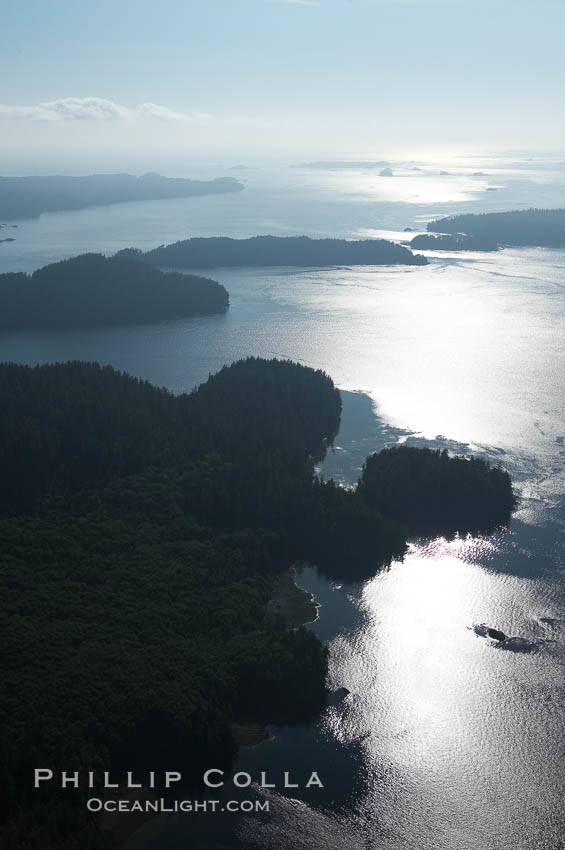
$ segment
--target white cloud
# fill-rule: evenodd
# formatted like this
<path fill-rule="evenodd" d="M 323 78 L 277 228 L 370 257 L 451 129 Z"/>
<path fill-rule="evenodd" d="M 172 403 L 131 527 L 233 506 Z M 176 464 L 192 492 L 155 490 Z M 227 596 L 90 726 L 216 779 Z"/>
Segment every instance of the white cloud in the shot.
<path fill-rule="evenodd" d="M 40 109 L 45 110 L 47 114 L 56 118 L 107 120 L 112 119 L 126 119 L 131 117 L 130 110 L 106 99 L 97 97 L 75 98 L 60 98 L 53 101 L 41 103 Z"/>
<path fill-rule="evenodd" d="M 82 98 L 70 97 L 40 103 L 36 105 L 10 105 L 0 104 L 0 118 L 28 119 L 38 121 L 82 120 L 109 121 L 130 121 L 141 118 L 146 118 L 179 122 L 190 122 L 203 120 L 209 117 L 206 113 L 186 113 L 174 111 L 165 106 L 152 103 L 144 103 L 132 108 L 124 106 L 103 98 L 95 97 L 86 97 Z"/>

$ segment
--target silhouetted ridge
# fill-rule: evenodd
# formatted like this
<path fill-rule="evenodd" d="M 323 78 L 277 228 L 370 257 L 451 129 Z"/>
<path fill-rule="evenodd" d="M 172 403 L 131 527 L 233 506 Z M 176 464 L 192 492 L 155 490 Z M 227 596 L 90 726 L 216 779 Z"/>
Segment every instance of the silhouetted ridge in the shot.
<path fill-rule="evenodd" d="M 0 329 L 79 327 L 154 322 L 165 319 L 220 312 L 227 309 L 229 302 L 228 293 L 222 285 L 209 279 L 172 272 L 165 273 L 146 263 L 139 263 L 125 257 L 107 258 L 99 254 L 86 254 L 43 267 L 30 275 L 19 273 L 0 274 Z"/>
<path fill-rule="evenodd" d="M 248 239 L 234 239 L 226 237 L 193 238 L 157 248 L 142 254 L 134 249 L 126 249 L 117 255 L 145 259 L 161 267 L 178 268 L 204 268 L 246 266 L 252 267 L 279 266 L 380 265 L 426 265 L 428 261 L 422 255 L 415 255 L 406 247 L 384 240 L 372 240 L 350 241 L 342 239 L 312 239 L 306 236 L 292 237 L 256 236 Z"/>
<path fill-rule="evenodd" d="M 428 231 L 457 234 L 462 233 L 480 239 L 485 239 L 509 246 L 565 247 L 565 209 L 530 209 L 526 210 L 492 213 L 457 215 L 429 222 L 427 227 Z"/>
<path fill-rule="evenodd" d="M 232 176 L 203 181 L 180 178 L 169 178 L 151 173 L 138 177 L 127 174 L 98 174 L 78 177 L 70 176 L 46 176 L 0 177 L 0 219 L 37 217 L 44 212 L 80 209 L 88 207 L 143 200 L 155 200 L 240 191 L 245 187 Z"/>

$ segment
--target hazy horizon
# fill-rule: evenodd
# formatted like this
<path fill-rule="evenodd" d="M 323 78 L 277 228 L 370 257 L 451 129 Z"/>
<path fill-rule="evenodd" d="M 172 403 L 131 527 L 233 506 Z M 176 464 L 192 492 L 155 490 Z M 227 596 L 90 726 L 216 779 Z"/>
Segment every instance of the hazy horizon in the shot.
<path fill-rule="evenodd" d="M 158 151 L 88 151 L 79 145 L 72 151 L 46 150 L 40 157 L 20 151 L 12 156 L 6 155 L 0 165 L 0 176 L 76 176 L 126 173 L 139 176 L 149 173 L 156 173 L 166 177 L 205 179 L 231 176 L 246 184 L 267 180 L 272 185 L 293 182 L 287 169 L 304 173 L 312 166 L 327 165 L 330 172 L 342 163 L 344 173 L 361 176 L 364 169 L 366 177 L 378 177 L 378 170 L 371 168 L 370 163 L 387 163 L 394 169 L 395 177 L 412 171 L 414 179 L 426 174 L 443 176 L 445 182 L 468 176 L 481 169 L 489 169 L 490 175 L 508 178 L 509 170 L 526 177 L 527 170 L 531 179 L 538 170 L 540 182 L 546 182 L 548 174 L 542 179 L 542 172 L 550 170 L 560 185 L 565 175 L 565 147 L 552 149 L 539 147 L 515 148 L 461 145 L 440 147 L 436 145 L 390 146 L 376 146 L 365 148 L 346 147 L 320 150 L 303 149 L 302 153 L 244 152 L 207 153 L 186 151 L 166 154 Z M 346 168 L 354 164 L 361 168 Z"/>
<path fill-rule="evenodd" d="M 71 5 L 61 0 L 34 1 L 4 17 L 0 71 L 11 87 L 0 94 L 0 131 L 3 137 L 2 173 L 70 172 L 159 169 L 165 173 L 191 166 L 191 162 L 214 161 L 227 167 L 266 155 L 295 160 L 302 158 L 386 158 L 399 149 L 461 149 L 516 150 L 518 140 L 525 153 L 559 148 L 565 127 L 561 101 L 564 74 L 560 57 L 565 8 L 553 0 L 500 0 L 495 4 L 479 0 L 471 7 L 456 0 L 249 0 L 235 4 L 222 0 L 184 4 L 177 0 L 164 0 L 157 9 L 149 2 L 115 4 L 101 0 L 94 10 L 82 4 Z"/>

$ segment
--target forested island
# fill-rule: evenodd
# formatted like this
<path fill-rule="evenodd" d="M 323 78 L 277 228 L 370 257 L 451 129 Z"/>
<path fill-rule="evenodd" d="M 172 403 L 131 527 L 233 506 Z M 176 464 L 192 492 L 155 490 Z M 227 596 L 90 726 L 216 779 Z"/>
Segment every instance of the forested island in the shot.
<path fill-rule="evenodd" d="M 450 456 L 446 450 L 401 446 L 386 449 L 367 458 L 358 487 L 358 493 L 365 503 L 390 520 L 402 524 L 409 534 L 447 534 L 457 532 L 491 532 L 498 526 L 507 524 L 516 503 L 509 474 L 499 466 L 492 467 L 482 458 Z"/>
<path fill-rule="evenodd" d="M 426 257 L 412 253 L 408 248 L 386 240 L 376 239 L 352 241 L 341 239 L 313 239 L 305 236 L 293 237 L 278 237 L 268 235 L 242 239 L 235 239 L 226 237 L 192 238 L 154 249 L 144 253 L 136 249 L 124 249 L 116 255 L 142 259 L 162 267 L 183 268 L 245 267 L 292 266 L 319 267 L 335 265 L 427 265 Z"/>
<path fill-rule="evenodd" d="M 499 247 L 496 241 L 485 236 L 469 236 L 465 234 L 456 233 L 452 234 L 436 234 L 420 234 L 415 237 L 408 243 L 411 249 L 423 249 L 443 251 L 460 251 L 464 250 L 473 251 L 496 251 Z"/>
<path fill-rule="evenodd" d="M 152 172 L 139 177 L 127 174 L 97 174 L 85 176 L 40 176 L 0 177 L 0 218 L 11 219 L 35 218 L 45 212 L 84 209 L 88 207 L 135 201 L 166 199 L 241 191 L 245 187 L 233 177 L 224 177 L 205 181 L 180 178 L 168 178 Z"/>
<path fill-rule="evenodd" d="M 454 234 L 465 234 L 478 240 L 516 247 L 527 246 L 552 247 L 565 247 L 565 209 L 529 209 L 527 210 L 491 213 L 456 215 L 428 222 L 427 231 Z"/>
<path fill-rule="evenodd" d="M 67 770 L 147 771 L 180 767 L 195 786 L 204 768 L 230 766 L 236 749 L 231 724 L 308 721 L 324 706 L 327 653 L 314 634 L 304 629 L 289 630 L 269 612 L 269 598 L 287 565 L 303 559 L 346 577 L 374 574 L 379 565 L 404 552 L 408 530 L 420 510 L 429 521 L 438 522 L 447 506 L 449 522 L 467 527 L 469 508 L 506 522 L 514 500 L 507 474 L 484 464 L 402 447 L 369 457 L 357 488 L 347 489 L 314 476 L 314 461 L 339 429 L 341 397 L 327 374 L 289 362 L 251 358 L 224 368 L 194 392 L 177 396 L 107 367 L 79 362 L 35 367 L 0 364 L 0 526 L 3 543 L 2 583 L 3 617 L 10 626 L 2 640 L 3 690 L 0 703 L 3 791 L 0 813 L 4 826 L 1 850 L 81 850 L 105 846 L 95 822 L 82 805 L 88 789 L 56 795 L 31 788 L 30 777 L 34 767 L 50 765 Z"/>
<path fill-rule="evenodd" d="M 99 254 L 87 254 L 45 266 L 30 275 L 23 273 L 0 273 L 0 330 L 65 328 L 143 323 L 226 311 L 229 303 L 228 291 L 220 284 L 210 279 L 174 272 L 163 272 L 149 264 L 136 262 L 125 257 L 108 258 Z"/>

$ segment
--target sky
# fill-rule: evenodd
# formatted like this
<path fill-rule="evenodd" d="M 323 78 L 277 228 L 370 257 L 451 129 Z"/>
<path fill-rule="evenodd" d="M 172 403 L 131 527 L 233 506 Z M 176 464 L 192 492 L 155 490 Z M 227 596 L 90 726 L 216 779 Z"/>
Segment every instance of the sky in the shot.
<path fill-rule="evenodd" d="M 2 168 L 65 159 L 77 163 L 92 156 L 118 164 L 130 158 L 175 157 L 184 152 L 196 156 L 252 157 L 257 156 L 380 156 L 406 144 L 442 146 L 477 145 L 517 149 L 560 148 L 565 133 L 563 34 L 565 30 L 564 0 L 145 0 L 26 0 L 3 10 L 0 43 L 0 144 Z"/>

